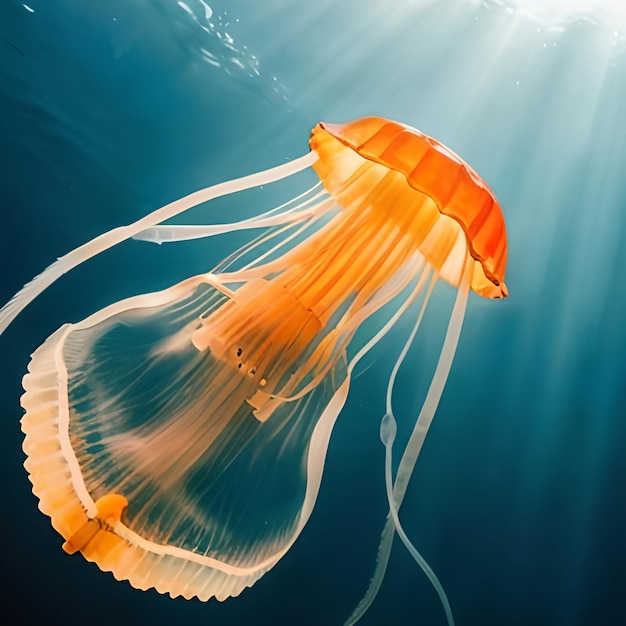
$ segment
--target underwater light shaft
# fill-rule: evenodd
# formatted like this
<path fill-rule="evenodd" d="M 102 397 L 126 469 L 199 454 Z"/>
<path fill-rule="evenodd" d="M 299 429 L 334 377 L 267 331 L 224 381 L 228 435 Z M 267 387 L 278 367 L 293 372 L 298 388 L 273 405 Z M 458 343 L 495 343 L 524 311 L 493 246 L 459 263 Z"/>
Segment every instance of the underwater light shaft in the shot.
<path fill-rule="evenodd" d="M 503 2 L 492 0 L 492 3 L 508 5 L 532 16 L 540 21 L 552 24 L 564 24 L 573 20 L 583 18 L 620 30 L 626 30 L 626 4 L 621 0 L 507 0 Z"/>

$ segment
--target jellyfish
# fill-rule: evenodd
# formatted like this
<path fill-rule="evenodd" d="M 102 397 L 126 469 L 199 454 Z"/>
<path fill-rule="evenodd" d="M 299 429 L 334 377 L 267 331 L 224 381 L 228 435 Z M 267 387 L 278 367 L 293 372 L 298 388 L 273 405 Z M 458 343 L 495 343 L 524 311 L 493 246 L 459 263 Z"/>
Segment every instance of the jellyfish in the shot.
<path fill-rule="evenodd" d="M 25 463 L 40 509 L 49 516 L 68 553 L 76 552 L 135 587 L 206 601 L 236 596 L 270 570 L 292 546 L 310 517 L 319 489 L 331 431 L 345 404 L 354 368 L 402 317 L 415 310 L 412 331 L 390 377 L 381 434 L 386 451 L 385 476 L 390 513 L 381 540 L 377 570 L 369 591 L 351 619 L 353 624 L 372 601 L 384 572 L 392 538 L 397 532 L 448 604 L 439 583 L 402 528 L 398 511 L 450 369 L 470 289 L 485 298 L 504 298 L 507 245 L 503 213 L 492 191 L 471 167 L 441 143 L 411 127 L 376 116 L 341 124 L 318 123 L 310 134 L 310 153 L 283 165 L 201 190 L 167 205 L 132 224 L 111 230 L 58 259 L 0 310 L 0 334 L 29 302 L 66 272 L 129 237 L 159 243 L 214 237 L 227 232 L 251 230 L 258 234 L 209 271 L 158 292 L 134 296 L 107 306 L 79 322 L 62 325 L 32 354 L 22 396 Z M 391 399 L 396 374 L 417 331 L 436 282 L 451 284 L 457 294 L 438 364 L 425 401 L 394 478 L 391 459 L 395 425 Z M 288 202 L 250 218 L 226 224 L 173 225 L 170 220 L 183 211 L 216 198 L 298 175 L 306 169 L 316 182 Z"/>

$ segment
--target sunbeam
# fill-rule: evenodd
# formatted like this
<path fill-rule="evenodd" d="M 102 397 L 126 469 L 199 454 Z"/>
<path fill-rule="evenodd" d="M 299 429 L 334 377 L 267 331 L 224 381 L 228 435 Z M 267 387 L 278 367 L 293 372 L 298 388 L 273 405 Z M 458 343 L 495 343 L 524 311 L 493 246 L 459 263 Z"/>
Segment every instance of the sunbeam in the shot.
<path fill-rule="evenodd" d="M 622 31 L 626 30 L 626 4 L 620 0 L 473 0 L 477 3 L 500 5 L 533 17 L 542 22 L 553 24 L 564 24 L 579 19 L 584 19 Z"/>

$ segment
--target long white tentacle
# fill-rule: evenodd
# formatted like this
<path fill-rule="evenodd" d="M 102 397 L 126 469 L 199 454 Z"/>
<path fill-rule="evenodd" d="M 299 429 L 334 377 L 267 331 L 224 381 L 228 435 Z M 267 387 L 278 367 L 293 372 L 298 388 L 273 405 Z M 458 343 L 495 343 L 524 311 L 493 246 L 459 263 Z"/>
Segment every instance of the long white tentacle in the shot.
<path fill-rule="evenodd" d="M 391 490 L 391 441 L 386 447 L 386 479 L 390 511 L 380 540 L 375 571 L 366 593 L 346 622 L 344 626 L 352 626 L 364 615 L 376 597 L 384 578 L 388 563 L 395 529 L 403 540 L 406 546 L 435 587 L 444 606 L 449 625 L 454 623 L 447 598 L 434 573 L 415 549 L 402 529 L 398 516 L 398 511 L 402 503 L 411 476 L 446 383 L 458 342 L 470 287 L 470 266 L 469 261 L 464 270 L 439 360 L 425 400 L 400 462 L 394 484 Z M 389 439 L 393 428 L 387 419 L 380 433 Z"/>
<path fill-rule="evenodd" d="M 209 237 L 229 232 L 259 228 L 265 228 L 303 221 L 314 216 L 319 209 L 320 201 L 325 195 L 321 181 L 311 188 L 291 200 L 262 214 L 236 222 L 219 224 L 177 225 L 173 224 L 163 225 L 157 225 L 139 232 L 132 237 L 135 239 L 160 244 L 165 243 L 190 240 Z"/>
<path fill-rule="evenodd" d="M 6 304 L 0 310 L 0 335 L 23 309 L 48 287 L 64 274 L 96 255 L 164 221 L 172 218 L 186 210 L 197 205 L 222 196 L 276 181 L 290 175 L 301 171 L 312 165 L 318 157 L 316 152 L 312 151 L 304 156 L 271 169 L 214 185 L 193 193 L 166 205 L 131 224 L 113 229 L 97 237 L 58 259 L 26 285 Z"/>

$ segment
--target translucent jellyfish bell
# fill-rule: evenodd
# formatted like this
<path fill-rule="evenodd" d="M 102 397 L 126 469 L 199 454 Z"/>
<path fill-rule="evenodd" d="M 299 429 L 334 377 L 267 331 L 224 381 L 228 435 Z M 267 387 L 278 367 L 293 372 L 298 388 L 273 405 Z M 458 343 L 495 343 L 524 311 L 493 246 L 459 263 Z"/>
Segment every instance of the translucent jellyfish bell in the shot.
<path fill-rule="evenodd" d="M 387 489 L 391 509 L 375 580 L 381 581 L 394 529 L 420 562 L 400 524 L 397 511 L 451 366 L 469 289 L 489 298 L 505 298 L 506 235 L 501 209 L 490 189 L 466 163 L 442 145 L 412 128 L 374 116 L 342 125 L 318 124 L 311 133 L 309 154 L 289 164 L 202 190 L 166 206 L 131 225 L 109 231 L 58 260 L 14 297 L 0 312 L 1 333 L 21 309 L 62 274 L 91 257 L 130 237 L 162 242 L 213 236 L 242 229 L 262 229 L 261 243 L 246 245 L 213 271 L 186 280 L 163 291 L 119 301 L 78 323 L 61 326 L 32 356 L 23 396 L 26 466 L 42 511 L 49 515 L 68 552 L 79 552 L 103 569 L 141 589 L 153 588 L 173 596 L 223 599 L 237 595 L 275 565 L 295 541 L 309 517 L 316 500 L 331 430 L 344 404 L 354 366 L 420 296 L 423 311 L 438 277 L 459 289 L 436 375 L 395 479 L 391 476 L 391 449 L 396 428 L 390 401 L 395 375 L 421 320 L 421 313 L 388 383 L 387 412 L 380 431 L 387 450 Z M 160 225 L 186 209 L 220 196 L 278 180 L 312 166 L 322 184 L 275 210 L 234 224 L 188 226 Z M 347 350 L 362 322 L 378 314 L 384 318 L 349 360 Z M 376 594 L 376 581 L 353 618 L 357 620 Z M 260 251 L 254 259 L 234 269 L 229 263 Z"/>

